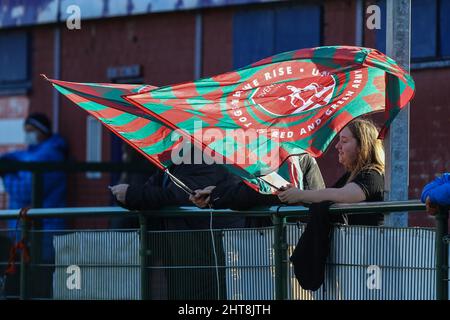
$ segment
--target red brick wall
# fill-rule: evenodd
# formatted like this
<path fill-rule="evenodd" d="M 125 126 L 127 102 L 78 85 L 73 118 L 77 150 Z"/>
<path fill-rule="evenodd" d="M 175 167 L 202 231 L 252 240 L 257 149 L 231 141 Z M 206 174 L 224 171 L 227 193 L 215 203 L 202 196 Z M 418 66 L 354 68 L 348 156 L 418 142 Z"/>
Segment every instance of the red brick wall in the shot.
<path fill-rule="evenodd" d="M 327 1 L 323 7 L 323 45 L 354 45 L 355 41 L 355 4 L 351 1 Z M 317 160 L 322 172 L 326 185 L 329 186 L 333 185 L 344 172 L 338 163 L 338 156 L 335 147 L 337 139 L 335 138 L 324 155 Z"/>
<path fill-rule="evenodd" d="M 434 179 L 435 176 L 450 170 L 450 150 L 449 146 L 450 134 L 450 86 L 446 85 L 450 76 L 450 68 L 434 69 L 413 71 L 412 73 L 416 86 L 416 94 L 411 104 L 410 115 L 410 177 L 409 197 L 415 199 L 419 198 L 424 185 Z M 410 214 L 410 225 L 434 225 L 434 220 L 423 214 Z"/>
<path fill-rule="evenodd" d="M 324 6 L 323 17 L 324 24 L 323 27 L 323 45 L 354 45 L 355 41 L 355 2 L 350 0 L 340 1 L 333 0 L 325 2 Z"/>
<path fill-rule="evenodd" d="M 203 68 L 202 77 L 207 77 L 230 71 L 232 70 L 233 64 L 233 54 L 232 50 L 233 46 L 233 39 L 232 22 L 233 12 L 230 8 L 223 10 L 208 10 L 204 12 L 203 17 Z"/>
<path fill-rule="evenodd" d="M 48 115 L 51 120 L 52 117 L 52 98 L 53 90 L 52 86 L 39 75 L 42 74 L 46 74 L 50 79 L 53 75 L 53 67 L 54 63 L 53 58 L 54 28 L 50 26 L 34 27 L 31 33 L 32 38 L 31 45 L 31 70 L 32 88 L 29 95 L 30 99 L 30 111 L 34 112 L 38 111 L 43 112 Z"/>
<path fill-rule="evenodd" d="M 444 69 L 417 70 L 412 72 L 416 85 L 416 91 L 415 96 L 411 104 L 410 115 L 410 196 L 417 198 L 421 195 L 422 186 L 439 174 L 450 168 L 450 150 L 449 146 L 450 134 L 450 86 L 446 89 L 444 84 L 448 82 L 450 72 L 450 68 Z"/>

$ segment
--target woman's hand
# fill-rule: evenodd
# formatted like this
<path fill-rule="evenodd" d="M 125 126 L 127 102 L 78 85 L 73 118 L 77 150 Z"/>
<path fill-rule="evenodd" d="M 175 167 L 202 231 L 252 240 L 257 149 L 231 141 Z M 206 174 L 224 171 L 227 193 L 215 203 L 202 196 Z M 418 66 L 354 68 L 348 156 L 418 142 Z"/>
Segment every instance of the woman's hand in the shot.
<path fill-rule="evenodd" d="M 190 195 L 189 200 L 194 203 L 197 207 L 202 208 L 208 207 L 210 199 L 210 195 L 215 186 L 209 186 L 203 189 L 198 189 L 194 191 L 196 195 Z"/>
<path fill-rule="evenodd" d="M 278 196 L 281 201 L 288 204 L 295 204 L 301 202 L 302 200 L 301 196 L 302 192 L 303 191 L 299 189 L 292 186 L 294 185 L 289 184 L 288 186 L 282 187 L 280 192 L 278 192 Z"/>

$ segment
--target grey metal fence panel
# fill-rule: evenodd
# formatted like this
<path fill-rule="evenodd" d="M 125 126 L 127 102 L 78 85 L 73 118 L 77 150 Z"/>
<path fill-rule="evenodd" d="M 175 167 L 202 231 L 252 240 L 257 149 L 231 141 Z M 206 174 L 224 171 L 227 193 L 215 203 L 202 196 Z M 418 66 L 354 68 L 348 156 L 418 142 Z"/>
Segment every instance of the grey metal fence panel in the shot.
<path fill-rule="evenodd" d="M 53 284 L 54 299 L 140 299 L 139 240 L 139 234 L 135 232 L 76 232 L 66 235 L 54 236 L 53 241 L 55 252 L 55 270 Z M 69 289 L 67 282 L 71 274 L 67 274 L 67 268 L 74 265 L 80 267 L 81 283 L 80 289 L 75 288 Z"/>
<path fill-rule="evenodd" d="M 339 299 L 355 300 L 364 299 L 435 299 L 435 273 L 434 230 L 421 228 L 397 228 L 350 226 L 338 225 L 333 230 L 330 256 L 327 263 L 325 284 L 316 292 L 306 291 L 299 287 L 290 264 L 288 271 L 287 298 L 304 300 Z M 139 236 L 137 232 L 112 232 L 106 231 L 86 231 L 54 236 L 53 241 L 55 249 L 55 270 L 53 282 L 54 299 L 139 299 L 141 295 L 139 263 Z M 219 256 L 217 268 L 224 273 L 226 292 L 225 299 L 258 300 L 274 299 L 275 283 L 274 256 L 274 228 L 215 230 L 215 242 L 223 246 L 223 259 Z M 165 252 L 172 246 L 186 253 L 193 252 L 214 252 L 207 246 L 201 245 L 197 251 L 188 251 L 189 247 L 212 242 L 210 231 L 152 232 L 152 251 L 159 256 L 155 249 Z M 175 264 L 167 264 L 169 260 L 148 266 L 148 270 L 166 272 L 172 270 L 186 275 L 207 276 L 214 280 L 207 286 L 216 287 L 215 280 L 207 270 L 215 271 L 214 259 L 206 257 L 199 260 L 195 255 L 186 260 L 181 259 Z M 288 224 L 286 228 L 289 257 L 304 229 L 304 225 Z M 81 271 L 81 289 L 69 289 L 66 284 L 69 277 L 67 267 L 71 265 L 78 265 Z M 200 279 L 182 277 L 173 278 L 177 281 L 185 281 L 187 285 Z M 156 298 L 171 298 L 170 294 L 158 294 Z M 196 269 L 206 271 L 198 274 L 185 271 Z M 152 276 L 150 282 L 155 282 L 158 277 Z M 213 289 L 212 297 L 217 296 Z M 220 252 L 220 246 L 215 251 Z"/>
<path fill-rule="evenodd" d="M 273 249 L 274 237 L 273 228 L 260 228 L 262 229 L 230 230 L 224 232 L 223 243 L 226 259 L 226 275 L 227 299 L 232 300 L 267 300 L 274 299 L 274 287 L 275 275 Z"/>
<path fill-rule="evenodd" d="M 317 292 L 304 291 L 298 284 L 293 273 L 292 266 L 289 271 L 288 298 L 293 299 L 331 299 L 335 300 L 386 299 L 402 300 L 407 299 L 435 299 L 435 273 L 434 230 L 419 228 L 397 228 L 350 226 L 338 226 L 333 229 L 331 249 L 327 264 L 325 283 Z M 303 230 L 304 226 L 288 225 L 287 237 L 291 253 Z"/>

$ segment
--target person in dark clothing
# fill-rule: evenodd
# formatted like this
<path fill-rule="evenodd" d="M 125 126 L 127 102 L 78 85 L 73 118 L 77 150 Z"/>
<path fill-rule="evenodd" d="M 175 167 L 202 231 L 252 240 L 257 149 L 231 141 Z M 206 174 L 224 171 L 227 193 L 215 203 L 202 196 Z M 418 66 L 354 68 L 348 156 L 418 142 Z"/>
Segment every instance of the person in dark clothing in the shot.
<path fill-rule="evenodd" d="M 147 159 L 137 151 L 129 145 L 123 142 L 122 147 L 122 162 L 125 163 L 144 165 L 146 166 L 145 172 L 122 172 L 120 176 L 118 184 L 124 184 L 139 185 L 143 186 L 148 180 L 158 169 L 152 165 L 148 165 L 149 163 Z"/>
<path fill-rule="evenodd" d="M 130 210 L 152 210 L 159 209 L 165 206 L 190 206 L 189 195 L 174 183 L 166 173 L 159 171 L 150 177 L 146 184 L 142 187 L 138 185 L 117 185 L 112 187 L 111 190 L 121 205 Z M 170 169 L 171 174 L 175 176 L 193 190 L 203 188 L 210 185 L 218 184 L 237 179 L 223 166 L 215 164 L 210 165 L 206 164 L 181 164 L 172 166 Z M 166 228 L 168 230 L 208 229 L 210 220 L 208 217 L 188 218 L 165 218 Z M 242 218 L 236 217 L 217 217 L 213 219 L 213 227 L 218 228 L 235 227 L 239 227 L 243 225 Z"/>
<path fill-rule="evenodd" d="M 189 198 L 196 205 L 201 208 L 207 207 L 209 205 L 216 209 L 229 208 L 235 210 L 246 210 L 253 207 L 260 206 L 266 206 L 281 205 L 282 203 L 276 195 L 261 194 L 250 187 L 241 179 L 235 178 L 223 182 L 215 186 L 210 186 L 201 190 L 196 190 L 196 195 Z M 299 167 L 302 172 L 303 179 L 302 184 L 304 189 L 309 190 L 317 190 L 325 188 L 325 185 L 320 170 L 315 159 L 308 154 L 303 154 L 299 156 L 293 156 L 291 161 L 298 161 Z M 255 218 L 247 218 L 246 227 L 254 227 L 267 226 L 272 224 L 267 219 Z"/>
<path fill-rule="evenodd" d="M 234 228 L 244 227 L 244 218 L 231 216 L 229 217 L 189 217 L 163 218 L 163 230 L 177 230 L 177 232 L 161 232 L 153 234 L 149 234 L 153 256 L 152 263 L 159 259 L 172 267 L 166 273 L 168 284 L 168 299 L 214 299 L 226 297 L 225 276 L 225 256 L 221 242 L 221 231 L 214 231 L 214 246 L 209 232 L 195 232 L 191 230 L 209 230 L 211 220 L 213 229 Z M 111 188 L 112 193 L 117 199 L 120 205 L 130 210 L 155 210 L 167 206 L 187 206 L 191 205 L 188 194 L 175 184 L 166 173 L 159 171 L 152 175 L 144 186 L 130 185 L 116 185 Z M 194 164 L 181 164 L 170 167 L 170 173 L 193 190 L 205 187 L 214 184 L 218 184 L 233 178 L 226 168 L 220 165 Z M 220 266 L 219 275 L 219 295 L 218 297 L 214 250 Z M 164 246 L 170 249 L 165 253 Z"/>
<path fill-rule="evenodd" d="M 147 181 L 158 169 L 154 166 L 150 165 L 147 159 L 129 145 L 123 142 L 122 147 L 122 162 L 127 163 L 141 165 L 145 165 L 146 169 L 145 172 L 122 172 L 119 179 L 118 184 L 123 184 L 132 185 L 136 187 L 136 188 L 143 187 Z M 137 217 L 133 216 L 134 217 L 117 217 L 111 218 L 110 223 L 110 228 L 115 229 L 135 229 L 139 228 L 139 223 Z M 159 225 L 159 218 L 153 218 L 150 224 L 155 226 Z"/>
<path fill-rule="evenodd" d="M 333 187 L 320 190 L 300 190 L 291 186 L 287 186 L 285 190 L 277 194 L 282 202 L 290 204 L 295 204 L 301 202 L 320 203 L 318 202 L 329 201 L 336 203 L 348 203 L 366 201 L 370 202 L 383 200 L 384 185 L 384 152 L 381 140 L 378 139 L 378 130 L 371 121 L 362 119 L 356 119 L 348 124 L 339 134 L 339 141 L 335 147 L 339 152 L 339 161 L 347 171 Z M 379 225 L 383 220 L 383 214 L 377 215 L 356 215 L 348 217 L 347 224 L 368 225 Z"/>

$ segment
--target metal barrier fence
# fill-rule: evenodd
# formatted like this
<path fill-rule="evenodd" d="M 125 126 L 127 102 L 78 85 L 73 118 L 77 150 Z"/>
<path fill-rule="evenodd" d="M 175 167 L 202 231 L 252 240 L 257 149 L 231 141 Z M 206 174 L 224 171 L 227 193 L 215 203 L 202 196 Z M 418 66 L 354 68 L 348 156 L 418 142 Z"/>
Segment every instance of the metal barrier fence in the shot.
<path fill-rule="evenodd" d="M 26 262 L 26 253 L 22 250 L 16 277 L 8 276 L 5 289 L 6 298 L 37 299 L 235 299 L 432 299 L 448 300 L 448 208 L 442 208 L 436 217 L 437 229 L 346 226 L 337 224 L 333 229 L 332 248 L 328 259 L 324 286 L 315 292 L 302 290 L 293 275 L 289 257 L 304 228 L 303 224 L 289 223 L 288 219 L 306 215 L 308 209 L 303 207 L 284 206 L 255 209 L 243 212 L 227 210 L 213 210 L 213 218 L 223 216 L 272 217 L 273 226 L 261 228 L 206 230 L 150 230 L 156 218 L 209 217 L 211 212 L 191 207 L 169 208 L 159 211 L 131 212 L 115 207 L 40 209 L 30 209 L 27 216 L 36 222 L 43 218 L 66 217 L 135 217 L 140 228 L 125 230 L 39 230 L 32 227 L 28 219 L 22 219 L 18 239 L 24 237 L 30 248 L 30 262 Z M 423 211 L 425 206 L 418 201 L 388 202 L 332 205 L 330 214 L 388 213 L 398 211 Z M 0 233 L 3 239 L 0 248 L 3 268 L 9 248 L 12 230 L 2 229 Z M 0 220 L 18 218 L 17 210 L 0 210 Z"/>
<path fill-rule="evenodd" d="M 45 180 L 51 175 L 57 173 L 57 175 L 49 178 L 52 180 L 61 179 L 60 184 L 67 184 L 66 198 L 68 207 L 85 206 L 108 206 L 113 204 L 112 198 L 107 186 L 118 181 L 121 173 L 134 174 L 140 174 L 143 178 L 147 177 L 157 170 L 154 166 L 140 162 L 132 163 L 106 162 L 75 162 L 71 161 L 63 162 L 26 162 L 8 161 L 2 160 L 0 163 L 0 173 L 23 172 L 30 172 L 31 176 L 31 183 L 27 180 L 20 184 L 15 185 L 15 193 L 21 194 L 23 201 L 29 201 L 33 208 L 39 208 L 43 206 L 44 200 L 44 192 Z M 7 197 L 6 193 L 0 193 L 0 209 L 6 209 Z"/>

